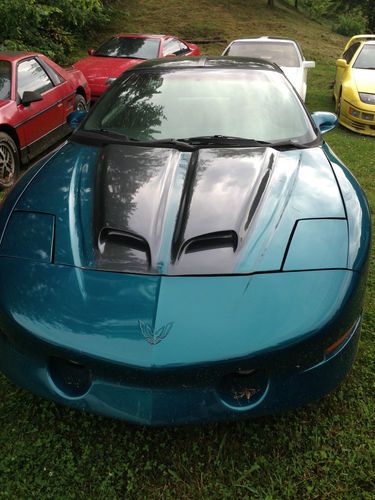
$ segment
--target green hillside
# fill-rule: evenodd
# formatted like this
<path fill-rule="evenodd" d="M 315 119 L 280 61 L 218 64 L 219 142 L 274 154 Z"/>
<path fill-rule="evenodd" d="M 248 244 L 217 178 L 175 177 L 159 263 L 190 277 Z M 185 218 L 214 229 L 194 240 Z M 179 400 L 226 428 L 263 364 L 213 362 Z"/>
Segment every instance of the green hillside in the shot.
<path fill-rule="evenodd" d="M 114 3 L 116 15 L 114 20 L 104 33 L 98 34 L 95 41 L 103 41 L 108 34 L 116 32 L 140 32 L 173 34 L 190 39 L 199 38 L 210 39 L 217 38 L 229 40 L 241 37 L 266 35 L 290 37 L 299 40 L 308 58 L 330 59 L 338 56 L 345 39 L 322 25 L 303 16 L 297 11 L 285 3 L 277 2 L 275 8 L 271 9 L 266 6 L 266 0 L 203 0 L 199 1 L 150 0 L 126 1 L 122 0 Z M 220 54 L 225 47 L 225 43 L 208 45 L 202 47 L 204 53 L 211 54 Z"/>
<path fill-rule="evenodd" d="M 372 263 L 359 352 L 351 374 L 339 389 L 322 400 L 307 407 L 281 415 L 235 423 L 215 424 L 197 427 L 150 429 L 132 426 L 126 423 L 77 412 L 38 398 L 17 387 L 0 374 L 0 497 L 15 499 L 31 498 L 176 499 L 313 499 L 374 499 L 374 430 L 375 426 L 374 375 L 375 288 L 374 267 Z M 331 32 L 328 27 L 305 18 L 292 8 L 277 2 L 274 11 L 266 7 L 266 0 L 157 0 L 130 0 L 111 3 L 117 10 L 110 27 L 87 42 L 81 53 L 103 40 L 110 34 L 121 32 L 162 32 L 179 35 L 188 39 L 207 38 L 232 39 L 245 36 L 270 35 L 292 37 L 300 42 L 307 58 L 316 60 L 317 67 L 309 72 L 307 104 L 310 110 L 332 110 L 331 83 L 335 74 L 334 61 L 342 49 L 346 38 Z M 340 127 L 326 136 L 328 142 L 355 174 L 366 191 L 372 210 L 375 205 L 375 138 L 360 136 Z M 201 46 L 205 54 L 219 55 L 225 46 L 225 42 Z"/>

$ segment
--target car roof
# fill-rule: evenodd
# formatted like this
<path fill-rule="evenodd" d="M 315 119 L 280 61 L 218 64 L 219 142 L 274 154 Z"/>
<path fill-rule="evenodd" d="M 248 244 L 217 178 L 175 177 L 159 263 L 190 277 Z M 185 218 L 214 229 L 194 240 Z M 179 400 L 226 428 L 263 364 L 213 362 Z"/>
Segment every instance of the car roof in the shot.
<path fill-rule="evenodd" d="M 223 68 L 259 69 L 272 70 L 278 72 L 283 72 L 276 64 L 260 59 L 244 57 L 226 56 L 194 56 L 182 57 L 164 58 L 148 60 L 131 68 L 127 73 L 130 71 L 135 71 L 153 68 L 169 69 L 180 68 L 199 68 L 203 67 L 210 68 Z"/>
<path fill-rule="evenodd" d="M 22 59 L 26 57 L 37 56 L 41 55 L 35 52 L 14 51 L 0 51 L 0 60 L 15 61 Z"/>
<path fill-rule="evenodd" d="M 237 39 L 234 40 L 230 43 L 239 42 L 245 42 L 252 41 L 250 42 L 257 41 L 262 41 L 268 42 L 275 41 L 283 43 L 286 43 L 291 42 L 297 44 L 299 43 L 292 39 L 289 38 L 279 37 L 261 36 L 259 37 L 253 37 Z"/>
<path fill-rule="evenodd" d="M 295 40 L 288 38 L 280 37 L 260 36 L 258 37 L 253 37 L 237 39 L 233 40 L 227 47 L 228 49 L 233 43 L 240 42 L 272 42 L 289 43 L 293 43 L 299 52 L 302 59 L 304 59 L 302 49 L 299 43 Z"/>
<path fill-rule="evenodd" d="M 113 38 L 160 38 L 164 38 L 168 37 L 167 35 L 163 34 L 149 34 L 131 33 L 121 33 L 114 35 Z"/>
<path fill-rule="evenodd" d="M 344 52 L 352 45 L 357 42 L 364 44 L 374 44 L 375 42 L 375 34 L 363 34 L 359 35 L 356 35 L 350 38 L 345 47 L 343 51 Z"/>

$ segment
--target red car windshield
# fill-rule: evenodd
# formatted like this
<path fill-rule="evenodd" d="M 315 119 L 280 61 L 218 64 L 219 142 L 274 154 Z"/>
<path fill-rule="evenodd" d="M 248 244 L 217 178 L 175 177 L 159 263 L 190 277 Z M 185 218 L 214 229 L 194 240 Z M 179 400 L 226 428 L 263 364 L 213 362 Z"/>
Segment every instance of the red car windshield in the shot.
<path fill-rule="evenodd" d="M 148 59 L 157 58 L 159 53 L 160 40 L 156 38 L 126 37 L 116 37 L 109 40 L 103 44 L 95 51 L 94 56 L 127 58 Z"/>
<path fill-rule="evenodd" d="M 9 100 L 10 98 L 11 84 L 11 66 L 9 62 L 7 61 L 0 61 L 0 99 L 5 100 Z"/>

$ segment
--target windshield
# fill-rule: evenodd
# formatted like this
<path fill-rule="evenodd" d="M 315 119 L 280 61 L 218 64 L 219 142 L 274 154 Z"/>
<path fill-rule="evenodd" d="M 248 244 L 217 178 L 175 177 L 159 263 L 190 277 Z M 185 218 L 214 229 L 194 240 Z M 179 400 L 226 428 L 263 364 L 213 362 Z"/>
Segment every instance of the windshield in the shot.
<path fill-rule="evenodd" d="M 102 44 L 94 53 L 95 56 L 130 58 L 149 59 L 158 57 L 159 51 L 160 40 L 156 38 L 126 37 L 115 37 Z"/>
<path fill-rule="evenodd" d="M 276 63 L 280 66 L 289 67 L 300 67 L 300 60 L 298 56 L 297 50 L 294 44 L 290 42 L 272 42 L 250 41 L 244 41 L 242 42 L 233 42 L 227 50 L 224 55 L 229 56 L 238 56 L 258 58 L 264 59 L 270 62 Z"/>
<path fill-rule="evenodd" d="M 11 66 L 9 62 L 7 61 L 0 61 L 0 99 L 7 100 L 11 99 L 10 98 L 11 84 Z"/>
<path fill-rule="evenodd" d="M 230 69 L 196 68 L 192 69 L 161 71 L 138 71 L 131 73 L 128 78 L 119 80 L 113 86 L 95 106 L 84 125 L 83 130 L 103 130 L 126 135 L 131 139 L 146 141 L 174 138 L 174 139 L 216 135 L 237 137 L 267 141 L 281 141 L 294 139 L 304 143 L 313 141 L 316 137 L 310 121 L 294 90 L 282 73 L 257 69 Z"/>
<path fill-rule="evenodd" d="M 354 64 L 353 63 L 353 68 L 362 69 L 375 69 L 375 44 L 367 44 L 369 45 L 364 45 Z"/>

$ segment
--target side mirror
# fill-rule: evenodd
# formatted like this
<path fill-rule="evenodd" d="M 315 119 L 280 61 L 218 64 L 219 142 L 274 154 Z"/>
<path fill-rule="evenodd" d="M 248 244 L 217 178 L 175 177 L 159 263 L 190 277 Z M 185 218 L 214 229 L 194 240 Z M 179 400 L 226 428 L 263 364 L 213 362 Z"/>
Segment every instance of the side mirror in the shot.
<path fill-rule="evenodd" d="M 72 129 L 76 129 L 84 119 L 87 115 L 87 111 L 77 110 L 72 112 L 67 116 L 67 122 L 68 126 Z"/>
<path fill-rule="evenodd" d="M 304 68 L 309 69 L 315 68 L 315 61 L 304 61 L 303 64 Z"/>
<path fill-rule="evenodd" d="M 41 94 L 37 92 L 33 91 L 24 91 L 21 101 L 21 104 L 25 105 L 23 106 L 28 106 L 32 103 L 34 102 L 41 101 L 43 98 Z"/>
<path fill-rule="evenodd" d="M 337 116 L 333 113 L 329 112 L 325 112 L 321 111 L 323 112 L 316 112 L 311 115 L 314 122 L 322 134 L 328 132 L 334 128 L 335 128 L 336 124 L 337 124 L 338 120 Z"/>
<path fill-rule="evenodd" d="M 347 67 L 347 63 L 345 59 L 339 58 L 341 59 L 336 60 L 336 66 L 338 67 L 345 68 Z"/>
<path fill-rule="evenodd" d="M 95 53 L 95 49 L 90 48 L 87 52 L 88 52 L 88 55 L 93 55 Z"/>

